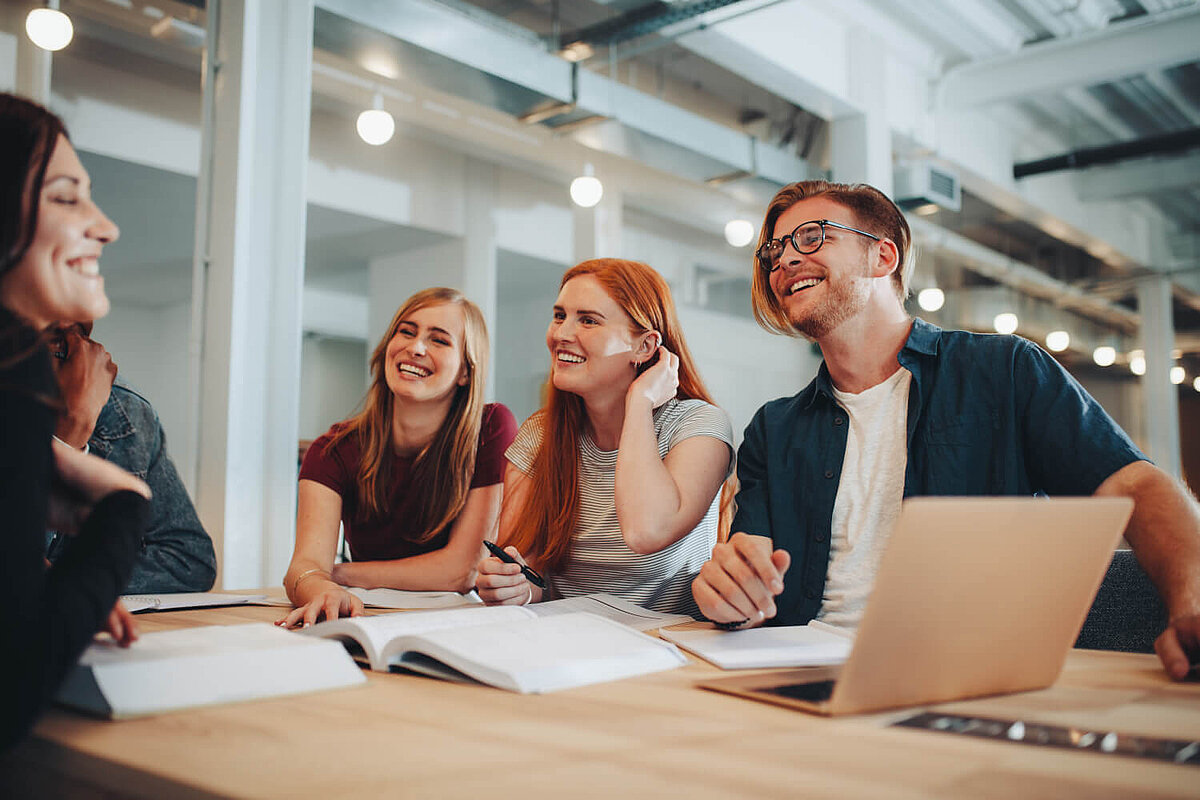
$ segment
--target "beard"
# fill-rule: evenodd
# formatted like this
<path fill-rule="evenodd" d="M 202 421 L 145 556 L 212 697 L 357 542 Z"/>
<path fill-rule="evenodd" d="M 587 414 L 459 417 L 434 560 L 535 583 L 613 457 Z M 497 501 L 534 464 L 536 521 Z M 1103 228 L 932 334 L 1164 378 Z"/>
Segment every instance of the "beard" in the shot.
<path fill-rule="evenodd" d="M 831 333 L 849 319 L 859 314 L 867 305 L 872 288 L 868 265 L 864 263 L 859 273 L 835 280 L 829 277 L 820 285 L 826 287 L 826 296 L 820 304 L 806 312 L 789 313 L 788 317 L 793 329 L 811 341 L 817 341 Z"/>

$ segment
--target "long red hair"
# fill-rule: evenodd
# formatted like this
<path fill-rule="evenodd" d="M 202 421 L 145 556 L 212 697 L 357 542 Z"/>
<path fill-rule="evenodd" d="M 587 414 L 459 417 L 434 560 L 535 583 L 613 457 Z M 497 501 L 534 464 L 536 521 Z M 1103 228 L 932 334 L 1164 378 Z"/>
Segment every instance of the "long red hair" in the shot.
<path fill-rule="evenodd" d="M 588 419 L 584 402 L 578 395 L 560 390 L 547 382 L 545 405 L 534 414 L 541 419 L 543 432 L 541 444 L 534 460 L 524 504 L 506 540 L 540 568 L 553 571 L 562 566 L 569 555 L 572 536 L 578 521 L 580 505 L 578 443 L 587 430 Z M 640 262 L 610 258 L 586 260 L 565 272 L 559 289 L 576 276 L 591 275 L 632 320 L 635 335 L 657 330 L 663 346 L 679 357 L 677 399 L 697 399 L 713 403 L 697 369 L 685 341 L 668 284 L 654 269 Z M 728 480 L 722 492 L 720 530 L 727 531 L 732 513 L 732 488 Z"/>

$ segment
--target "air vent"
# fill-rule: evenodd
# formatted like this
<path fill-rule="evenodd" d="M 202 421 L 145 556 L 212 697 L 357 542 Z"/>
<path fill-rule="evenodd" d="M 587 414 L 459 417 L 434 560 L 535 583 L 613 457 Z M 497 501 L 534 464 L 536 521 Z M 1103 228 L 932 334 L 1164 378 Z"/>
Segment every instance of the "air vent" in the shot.
<path fill-rule="evenodd" d="M 935 166 L 929 162 L 916 162 L 899 167 L 895 174 L 895 201 L 903 208 L 921 213 L 930 213 L 938 208 L 959 211 L 961 206 L 961 184 L 957 175 L 941 166 Z"/>

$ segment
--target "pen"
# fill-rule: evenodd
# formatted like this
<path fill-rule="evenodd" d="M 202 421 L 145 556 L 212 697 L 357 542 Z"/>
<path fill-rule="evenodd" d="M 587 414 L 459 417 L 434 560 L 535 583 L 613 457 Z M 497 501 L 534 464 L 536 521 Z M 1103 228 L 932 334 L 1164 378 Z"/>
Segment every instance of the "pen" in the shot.
<path fill-rule="evenodd" d="M 505 563 L 516 564 L 520 563 L 509 554 L 498 546 L 490 541 L 484 539 L 484 544 L 491 553 Z M 542 589 L 546 589 L 546 582 L 540 574 L 530 567 L 522 564 L 521 571 L 530 582 Z"/>

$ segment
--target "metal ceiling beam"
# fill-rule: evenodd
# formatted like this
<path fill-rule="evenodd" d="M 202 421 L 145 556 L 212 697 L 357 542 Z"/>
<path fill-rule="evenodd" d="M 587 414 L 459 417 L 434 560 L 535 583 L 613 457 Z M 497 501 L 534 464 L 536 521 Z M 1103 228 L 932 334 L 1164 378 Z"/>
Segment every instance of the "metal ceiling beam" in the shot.
<path fill-rule="evenodd" d="M 1013 164 L 1013 176 L 1017 179 L 1045 173 L 1111 163 L 1138 157 L 1178 152 L 1200 146 L 1200 127 L 1108 145 L 1079 149 L 1066 153 L 1033 161 Z"/>
<path fill-rule="evenodd" d="M 1080 200 L 1087 202 L 1116 200 L 1168 190 L 1186 188 L 1200 184 L 1200 152 L 1175 157 L 1138 160 L 1107 166 L 1099 166 L 1083 171 L 1075 177 L 1075 187 Z"/>
<path fill-rule="evenodd" d="M 949 70 L 937 88 L 941 108 L 956 110 L 1026 99 L 1031 95 L 1058 91 L 1075 86 L 1089 86 L 1198 60 L 1200 36 L 1200 7 L 1193 6 L 1157 16 L 1111 25 L 1104 30 L 1067 40 L 1057 40 L 1029 46 L 1010 56 L 971 63 Z"/>

